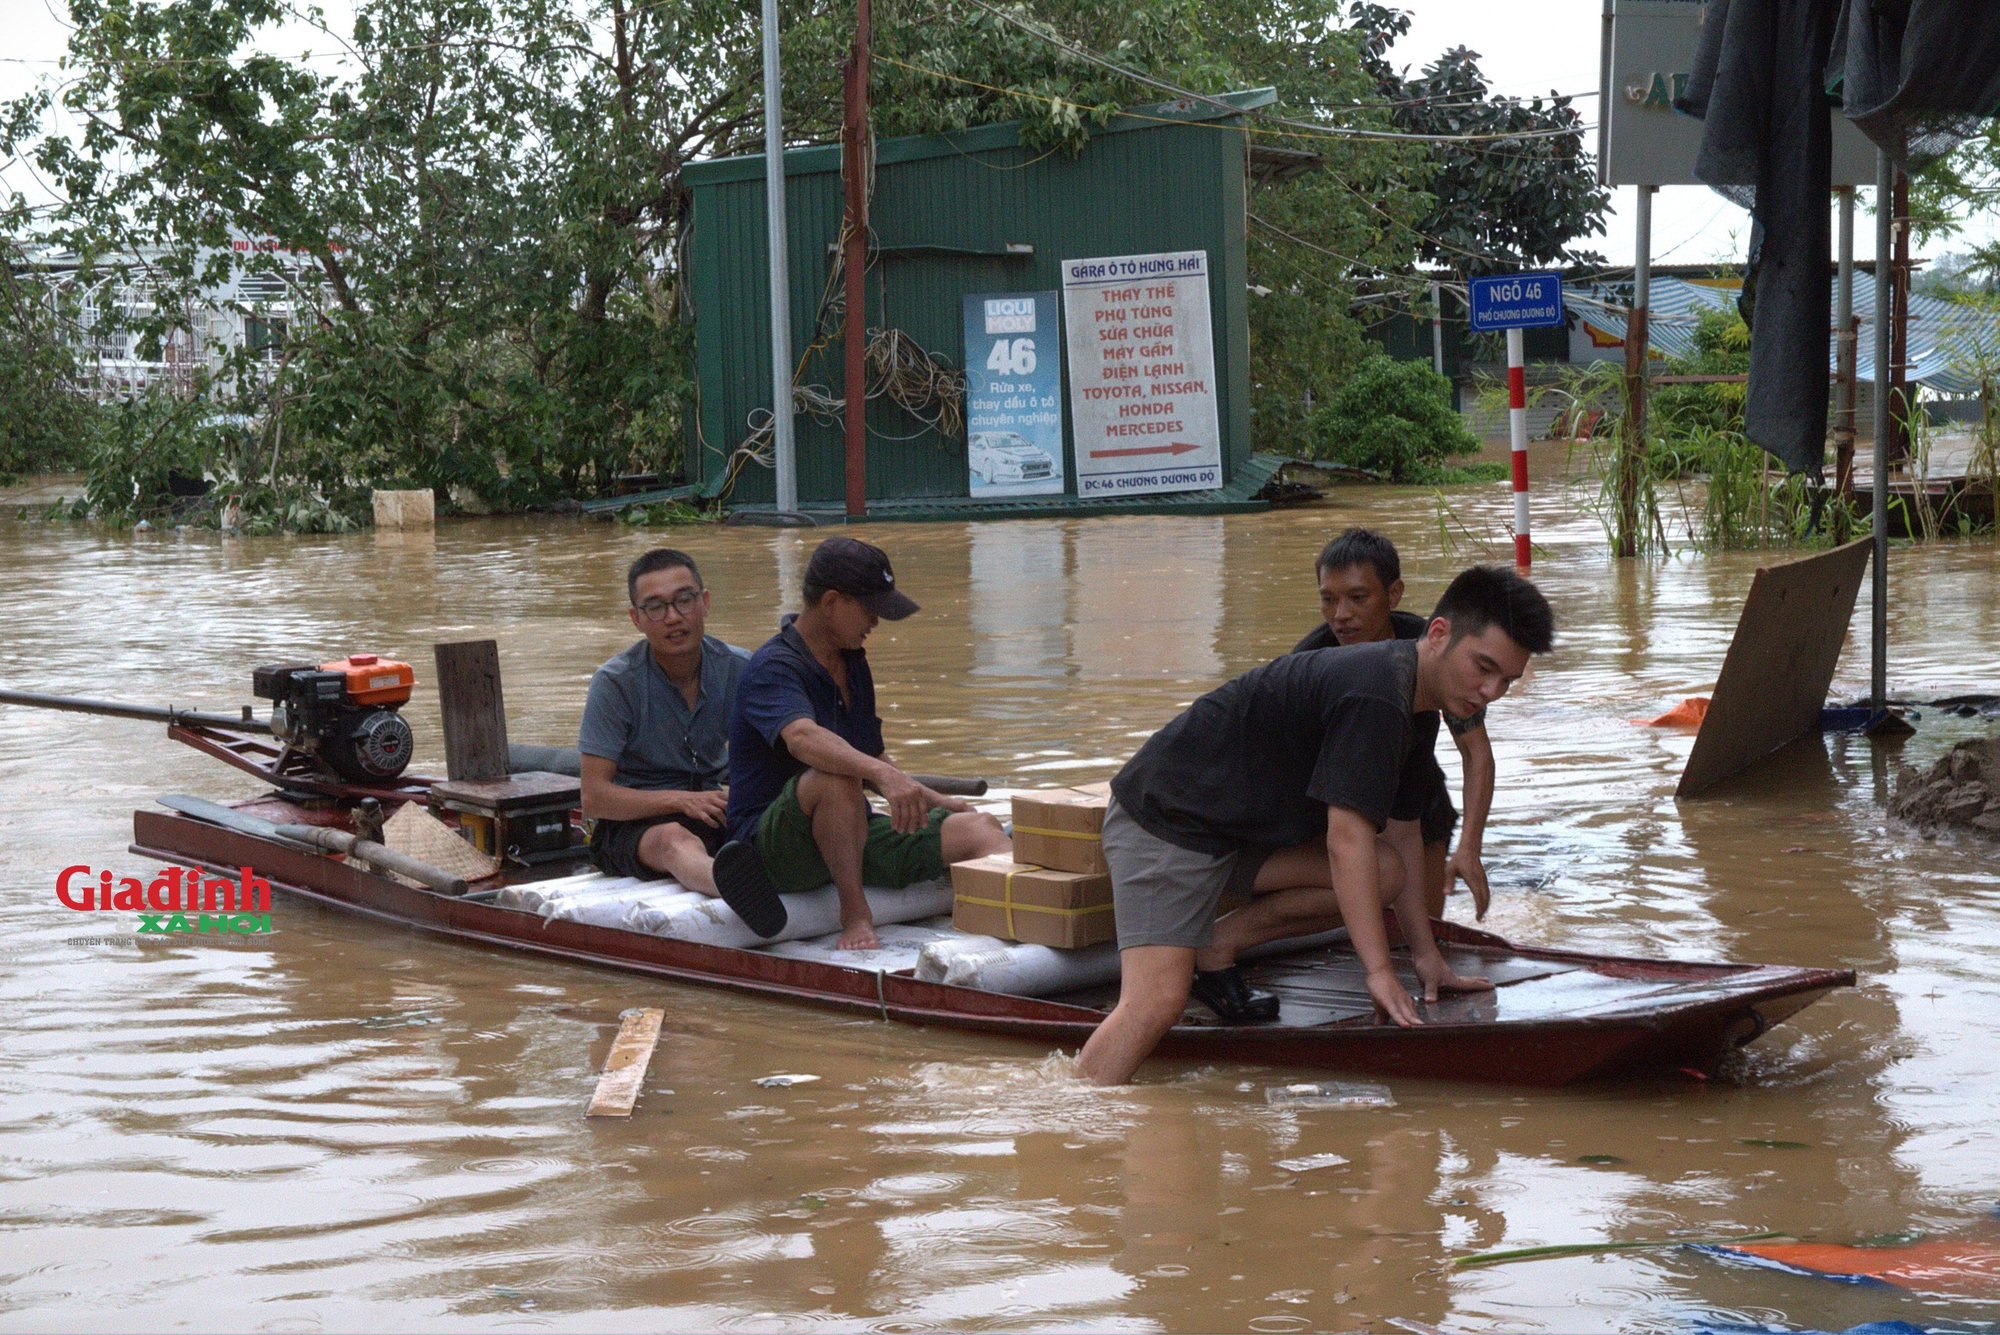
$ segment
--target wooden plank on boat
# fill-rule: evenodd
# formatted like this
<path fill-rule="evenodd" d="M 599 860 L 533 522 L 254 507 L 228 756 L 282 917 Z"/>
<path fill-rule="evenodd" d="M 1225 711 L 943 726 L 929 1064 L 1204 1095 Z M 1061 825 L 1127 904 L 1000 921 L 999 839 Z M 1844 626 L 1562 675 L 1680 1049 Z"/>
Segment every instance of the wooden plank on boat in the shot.
<path fill-rule="evenodd" d="M 633 1009 L 623 1012 L 620 1027 L 595 1090 L 587 1115 L 627 1117 L 631 1115 L 663 1024 L 664 1011 L 660 1009 Z"/>
<path fill-rule="evenodd" d="M 1815 730 L 1846 634 L 1872 545 L 1865 538 L 1811 557 L 1757 570 L 1703 721 L 1675 793 L 1678 798 L 1695 795 L 1744 769 L 1797 738 Z"/>
<path fill-rule="evenodd" d="M 496 640 L 467 641 L 434 645 L 442 725 L 445 737 L 448 777 L 453 780 L 490 780 L 504 778 L 509 770 L 505 713 Z"/>

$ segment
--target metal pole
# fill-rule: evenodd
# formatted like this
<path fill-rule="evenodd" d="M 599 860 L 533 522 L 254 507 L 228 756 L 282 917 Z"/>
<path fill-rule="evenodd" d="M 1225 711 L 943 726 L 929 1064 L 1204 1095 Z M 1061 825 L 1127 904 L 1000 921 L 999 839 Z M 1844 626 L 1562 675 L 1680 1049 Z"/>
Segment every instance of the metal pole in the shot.
<path fill-rule="evenodd" d="M 1892 344 L 1890 352 L 1891 397 L 1890 402 L 1891 424 L 1890 459 L 1898 464 L 1908 460 L 1911 452 L 1911 397 L 1907 384 L 1908 354 L 1908 306 L 1910 274 L 1909 181 L 1907 173 L 1898 166 L 1894 172 L 1892 226 L 1894 251 L 1891 269 L 1891 300 Z"/>
<path fill-rule="evenodd" d="M 845 511 L 851 521 L 866 515 L 866 345 L 865 290 L 868 226 L 868 117 L 870 0 L 859 0 L 853 51 L 847 67 L 843 132 L 843 169 L 845 177 L 844 319 L 845 453 Z"/>
<path fill-rule="evenodd" d="M 1445 375 L 1445 365 L 1442 310 L 1442 285 L 1433 281 L 1429 286 L 1429 294 L 1432 307 L 1431 329 L 1434 372 L 1441 376 Z"/>
<path fill-rule="evenodd" d="M 1639 478 L 1645 451 L 1649 333 L 1651 204 L 1656 187 L 1640 184 L 1636 200 L 1634 285 L 1625 338 L 1627 389 L 1626 421 L 1619 458 L 1616 556 L 1629 558 L 1637 554 L 1639 519 Z"/>
<path fill-rule="evenodd" d="M 783 513 L 798 509 L 797 478 L 793 423 L 792 368 L 783 131 L 777 5 L 775 0 L 762 0 L 762 21 L 764 94 L 766 106 L 766 149 L 767 239 L 773 399 L 773 453 L 776 476 L 776 508 Z"/>
<path fill-rule="evenodd" d="M 1835 323 L 1838 409 L 1834 429 L 1836 456 L 1836 491 L 1843 499 L 1851 495 L 1855 432 L 1856 378 L 1856 330 L 1853 316 L 1854 186 L 1838 186 L 1838 256 Z"/>
<path fill-rule="evenodd" d="M 0 689 L 0 703 L 139 720 L 269 734 L 272 730 L 270 722 L 249 717 L 247 709 L 242 717 L 94 699 L 6 689 Z"/>
<path fill-rule="evenodd" d="M 1531 554 L 1527 453 L 1524 336 L 1520 327 L 1506 329 L 1514 521 L 1515 556 L 1517 567 L 1524 573 L 1530 569 Z"/>
<path fill-rule="evenodd" d="M 1874 277 L 1874 312 L 1872 492 L 1872 544 L 1871 707 L 1878 712 L 1886 707 L 1887 629 L 1887 456 L 1890 432 L 1890 405 L 1888 389 L 1891 354 L 1890 308 L 1891 302 L 1893 165 L 1889 154 L 1878 149 L 1876 181 L 1876 259 Z"/>

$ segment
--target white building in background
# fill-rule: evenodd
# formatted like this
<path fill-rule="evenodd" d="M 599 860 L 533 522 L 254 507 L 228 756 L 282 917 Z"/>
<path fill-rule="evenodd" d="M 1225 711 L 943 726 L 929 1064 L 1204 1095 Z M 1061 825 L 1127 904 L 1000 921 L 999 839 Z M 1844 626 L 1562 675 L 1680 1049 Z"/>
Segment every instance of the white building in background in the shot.
<path fill-rule="evenodd" d="M 219 373 L 231 355 L 244 348 L 275 367 L 292 324 L 299 314 L 298 290 L 315 282 L 318 271 L 309 258 L 275 251 L 273 244 L 240 237 L 231 244 L 237 259 L 223 284 L 205 287 L 177 313 L 174 331 L 163 341 L 156 358 L 141 358 L 141 338 L 131 327 L 159 316 L 160 286 L 148 268 L 165 252 L 140 251 L 138 266 L 127 266 L 124 273 L 87 273 L 81 257 L 73 252 L 45 252 L 19 264 L 19 277 L 45 284 L 57 309 L 73 314 L 70 341 L 80 361 L 79 392 L 103 400 L 159 392 L 192 395 L 199 372 Z M 278 254 L 280 271 L 246 270 L 243 263 L 256 250 Z"/>

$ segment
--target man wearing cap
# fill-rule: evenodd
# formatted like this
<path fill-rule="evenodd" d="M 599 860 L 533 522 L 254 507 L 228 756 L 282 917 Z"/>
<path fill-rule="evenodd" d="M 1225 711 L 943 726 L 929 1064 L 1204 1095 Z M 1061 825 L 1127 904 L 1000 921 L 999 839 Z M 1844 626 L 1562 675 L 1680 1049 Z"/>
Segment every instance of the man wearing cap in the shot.
<path fill-rule="evenodd" d="M 878 945 L 863 885 L 895 888 L 941 876 L 950 863 L 1011 850 L 999 821 L 921 785 L 888 762 L 864 642 L 880 619 L 901 620 L 920 609 L 897 588 L 889 559 L 879 548 L 850 537 L 833 537 L 816 548 L 803 579 L 803 611 L 785 616 L 778 633 L 754 654 L 739 683 L 730 739 L 729 839 L 716 856 L 713 873 L 722 898 L 761 936 L 775 936 L 788 919 L 780 896 L 834 883 L 840 899 L 841 949 L 866 950 Z M 889 804 L 888 817 L 870 813 L 864 788 L 874 788 Z"/>

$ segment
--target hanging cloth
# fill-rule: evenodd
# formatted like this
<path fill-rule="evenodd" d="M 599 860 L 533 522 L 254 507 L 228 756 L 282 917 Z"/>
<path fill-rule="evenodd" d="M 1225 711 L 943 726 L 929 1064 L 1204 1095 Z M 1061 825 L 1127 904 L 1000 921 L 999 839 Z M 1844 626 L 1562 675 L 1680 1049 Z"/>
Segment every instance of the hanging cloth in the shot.
<path fill-rule="evenodd" d="M 1793 470 L 1817 477 L 1823 464 L 1829 389 L 1827 350 L 1831 316 L 1828 283 L 1831 110 L 1837 104 L 1877 145 L 1911 166 L 1945 153 L 1982 119 L 2000 113 L 2000 7 L 1991 0 L 1710 0 L 1691 76 L 1675 108 L 1705 120 L 1695 176 L 1751 211 L 1756 225 L 1745 290 L 1754 294 L 1745 434 Z"/>

